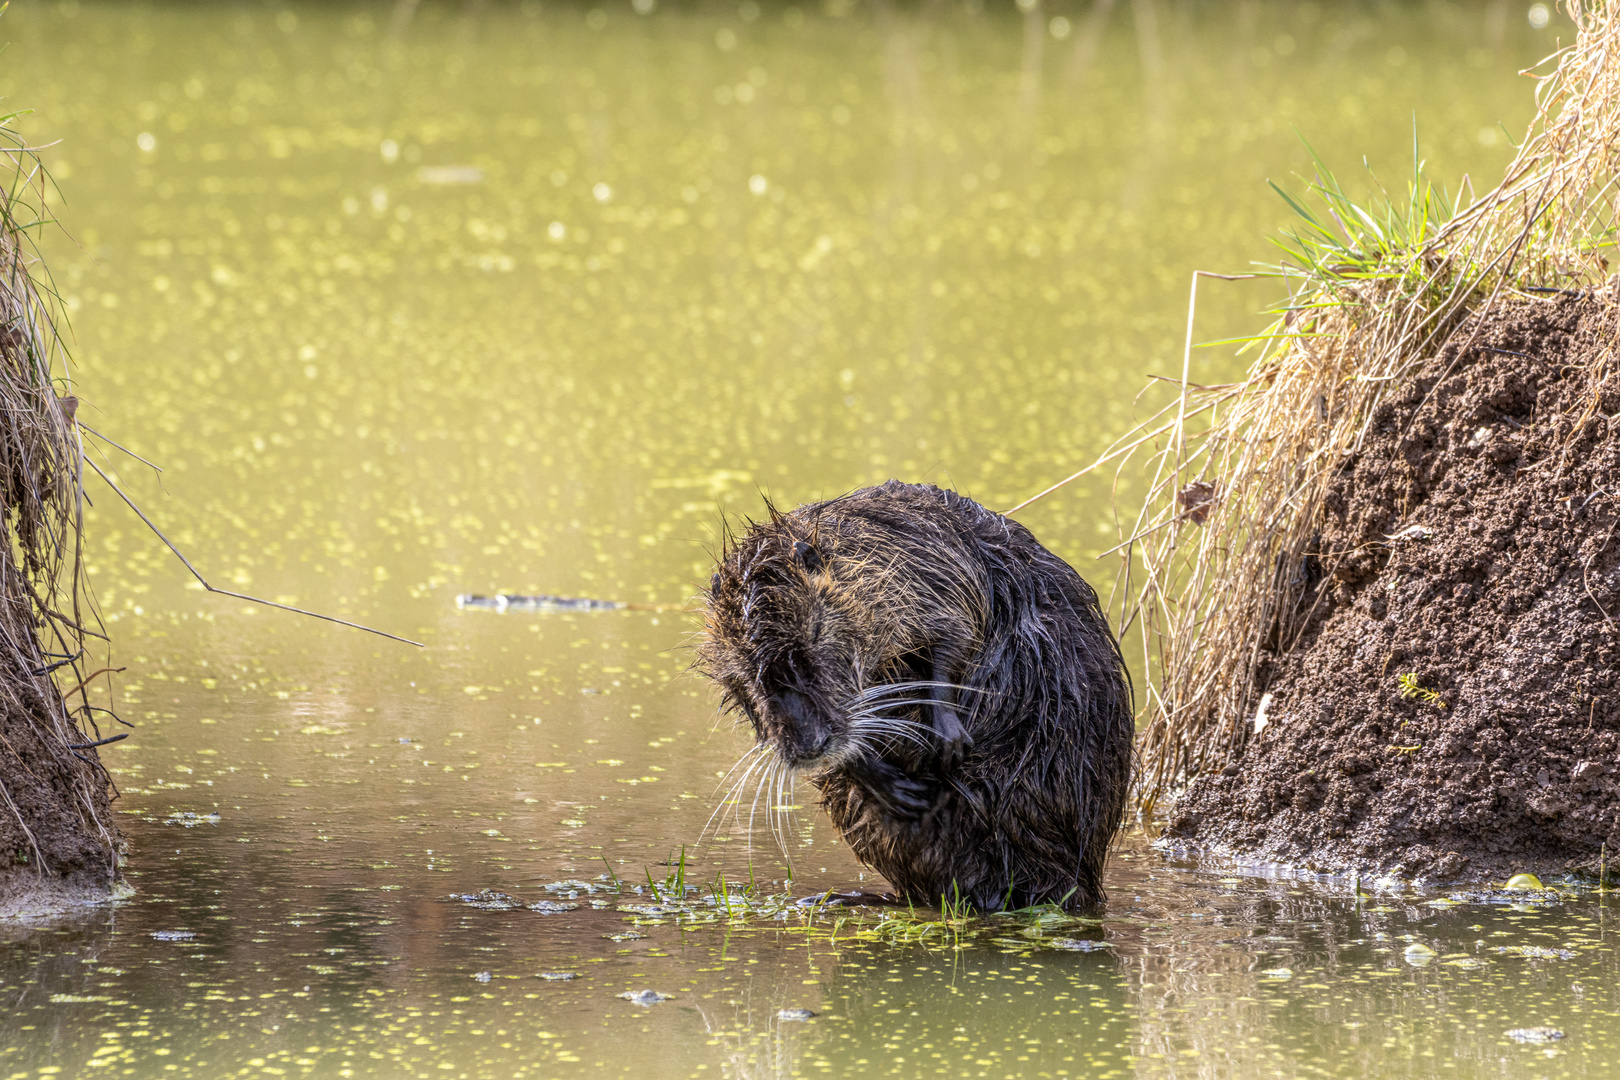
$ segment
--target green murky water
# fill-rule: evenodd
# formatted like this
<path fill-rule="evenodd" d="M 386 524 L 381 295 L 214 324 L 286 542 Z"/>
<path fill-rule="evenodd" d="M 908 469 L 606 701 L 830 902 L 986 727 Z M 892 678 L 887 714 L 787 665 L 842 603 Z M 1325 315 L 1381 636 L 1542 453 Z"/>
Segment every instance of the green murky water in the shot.
<path fill-rule="evenodd" d="M 691 617 L 674 611 L 539 616 L 456 610 L 455 594 L 505 589 L 680 604 L 700 584 L 720 519 L 895 476 L 937 480 L 1004 507 L 1082 464 L 1130 425 L 1147 374 L 1176 373 L 1190 271 L 1245 268 L 1284 214 L 1263 183 L 1307 167 L 1294 126 L 1347 172 L 1363 153 L 1396 182 L 1408 166 L 1414 116 L 1435 175 L 1491 182 L 1530 109 L 1524 68 L 1569 28 L 1531 29 L 1523 5 L 1171 4 L 868 7 L 823 6 L 331 5 L 13 5 L 0 86 L 56 169 L 71 237 L 47 245 L 73 320 L 83 421 L 166 468 L 160 479 L 108 446 L 106 463 L 216 583 L 356 618 L 424 640 L 422 650 L 204 595 L 106 491 L 94 492 L 93 579 L 125 672 L 112 702 L 138 729 L 109 751 L 137 895 L 121 907 L 46 927 L 7 927 L 0 950 L 0 1077 L 79 1076 L 1608 1076 L 1620 1067 L 1611 908 L 1597 898 L 1445 904 L 1398 888 L 1358 903 L 1347 885 L 1176 863 L 1130 841 L 1113 866 L 1106 917 L 1066 933 L 1107 946 L 1078 953 L 1009 931 L 892 945 L 805 911 L 740 925 L 618 910 L 655 902 L 645 883 L 720 810 L 690 873 L 781 885 L 786 869 L 750 789 L 728 805 L 716 785 L 744 746 L 686 670 Z M 1100 479 L 1021 514 L 1049 544 L 1101 582 L 1118 529 Z M 786 829 L 799 892 L 862 884 L 862 872 L 807 806 Z M 1207 286 L 1198 335 L 1214 339 L 1250 326 L 1264 289 Z M 487 888 L 556 910 L 485 910 L 447 898 Z M 1198 354 L 1194 378 L 1223 378 L 1236 362 L 1219 348 Z M 1542 1025 L 1566 1037 L 1539 1044 L 1505 1034 Z M 617 996 L 646 988 L 669 996 L 648 1006 Z"/>

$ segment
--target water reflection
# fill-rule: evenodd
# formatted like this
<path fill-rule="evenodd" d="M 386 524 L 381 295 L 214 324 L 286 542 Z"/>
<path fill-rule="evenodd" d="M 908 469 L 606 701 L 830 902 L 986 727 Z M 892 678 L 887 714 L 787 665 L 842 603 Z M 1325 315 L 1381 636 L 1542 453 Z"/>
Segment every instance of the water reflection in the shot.
<path fill-rule="evenodd" d="M 365 1076 L 459 1068 L 475 1074 L 567 1075 L 605 1066 L 673 1076 L 722 1067 L 734 1076 L 845 1075 L 1271 1075 L 1276 1071 L 1360 1075 L 1535 1075 L 1541 1061 L 1561 1075 L 1604 1076 L 1614 1060 L 1615 960 L 1607 908 L 1587 897 L 1454 900 L 1428 893 L 1357 899 L 1341 884 L 1218 874 L 1174 864 L 1131 844 L 1115 874 L 1116 899 L 1101 927 L 1109 948 L 1082 954 L 1014 943 L 914 948 L 843 939 L 794 919 L 777 927 L 629 923 L 620 911 L 584 906 L 558 914 L 480 910 L 440 897 L 298 883 L 290 872 L 222 876 L 203 850 L 186 852 L 194 886 L 167 892 L 149 883 L 135 905 L 11 936 L 3 970 L 7 1075 L 106 1057 L 140 1071 L 220 1074 L 246 1068 L 352 1069 Z M 1546 1026 L 1564 1033 L 1551 1044 L 1518 1044 L 1507 1031 Z M 648 988 L 667 998 L 648 1007 L 620 997 Z M 1411 956 L 1414 942 L 1432 949 L 1432 959 Z M 569 980 L 539 978 L 555 970 L 577 973 Z"/>

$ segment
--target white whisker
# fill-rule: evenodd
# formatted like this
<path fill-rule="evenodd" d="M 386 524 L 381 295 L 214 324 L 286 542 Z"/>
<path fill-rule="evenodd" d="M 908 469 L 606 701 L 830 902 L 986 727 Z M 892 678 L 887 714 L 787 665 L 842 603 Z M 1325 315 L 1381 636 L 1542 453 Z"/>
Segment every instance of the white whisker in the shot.
<path fill-rule="evenodd" d="M 794 808 L 797 804 L 795 791 L 797 775 L 793 770 L 788 770 L 784 778 L 782 798 L 783 811 L 788 830 L 795 839 L 801 839 L 801 831 Z M 789 860 L 789 868 L 791 874 L 791 860 Z"/>
<path fill-rule="evenodd" d="M 752 757 L 758 754 L 765 749 L 764 744 L 754 743 L 715 784 L 717 792 L 735 772 L 740 767 Z"/>
<path fill-rule="evenodd" d="M 756 792 L 751 805 L 750 816 L 747 833 L 748 834 L 747 849 L 751 859 L 753 854 L 753 835 L 759 800 L 768 782 L 772 777 L 780 762 L 780 757 L 773 755 L 767 759 L 769 764 L 764 774 L 756 785 Z"/>
<path fill-rule="evenodd" d="M 696 846 L 700 846 L 707 835 L 711 826 L 715 825 L 717 816 L 724 822 L 724 812 L 727 806 L 732 807 L 732 815 L 735 820 L 738 816 L 737 807 L 740 800 L 740 792 L 745 786 L 749 777 L 768 759 L 758 753 L 764 747 L 757 745 L 748 751 L 727 773 L 728 777 L 751 757 L 755 758 L 736 781 L 732 783 L 712 812 L 701 833 Z"/>
<path fill-rule="evenodd" d="M 930 705 L 938 703 L 931 699 L 904 699 L 899 701 L 885 700 L 866 705 L 861 709 L 855 711 L 850 715 L 860 715 L 869 711 L 877 711 L 899 706 L 916 705 Z"/>
<path fill-rule="evenodd" d="M 929 680 L 910 680 L 895 682 L 882 683 L 867 688 L 856 695 L 856 700 L 862 703 L 880 698 L 889 694 L 937 688 L 955 690 L 960 692 L 984 694 L 990 692 L 986 689 L 948 682 Z"/>
<path fill-rule="evenodd" d="M 926 752 L 931 748 L 931 744 L 925 739 L 911 731 L 895 728 L 872 727 L 868 729 L 871 734 L 907 740 L 918 749 Z M 870 751 L 870 743 L 863 746 L 864 750 Z"/>
<path fill-rule="evenodd" d="M 857 728 L 876 723 L 906 726 L 923 731 L 932 731 L 932 726 L 927 722 L 905 715 L 895 715 L 874 710 L 857 714 L 848 717 L 852 726 Z"/>
<path fill-rule="evenodd" d="M 930 725 L 906 718 L 885 716 L 872 716 L 863 718 L 851 725 L 852 730 L 866 731 L 873 730 L 903 730 L 921 734 L 932 734 L 933 730 Z"/>
<path fill-rule="evenodd" d="M 791 866 L 791 860 L 782 826 L 782 813 L 781 809 L 783 783 L 787 774 L 786 768 L 779 768 L 773 778 L 771 793 L 771 801 L 768 817 L 773 837 L 786 862 Z"/>

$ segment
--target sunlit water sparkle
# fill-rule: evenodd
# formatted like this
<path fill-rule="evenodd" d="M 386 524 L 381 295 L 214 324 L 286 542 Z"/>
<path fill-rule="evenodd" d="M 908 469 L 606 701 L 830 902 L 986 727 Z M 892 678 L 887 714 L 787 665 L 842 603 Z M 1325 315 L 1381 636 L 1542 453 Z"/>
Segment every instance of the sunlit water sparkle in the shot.
<path fill-rule="evenodd" d="M 1177 372 L 1188 274 L 1261 260 L 1285 210 L 1263 184 L 1309 168 L 1295 126 L 1348 175 L 1364 153 L 1395 186 L 1405 181 L 1414 115 L 1435 177 L 1496 176 L 1530 107 L 1523 69 L 1569 31 L 1559 15 L 1538 32 L 1509 4 L 1432 6 L 1120 4 L 1099 24 L 1088 6 L 865 8 L 831 0 L 822 8 L 715 6 L 413 5 L 16 5 L 4 16 L 4 93 L 58 175 L 69 239 L 49 238 L 50 265 L 72 316 L 82 419 L 167 468 L 161 481 L 109 448 L 107 464 L 215 582 L 421 637 L 424 651 L 205 595 L 104 491 L 89 522 L 93 580 L 125 673 L 113 700 L 136 734 L 109 750 L 136 896 L 120 906 L 44 927 L 6 927 L 0 953 L 0 1076 L 1185 1076 L 1608 1076 L 1620 1065 L 1609 901 L 1588 895 L 1514 905 L 1398 889 L 1357 900 L 1348 884 L 1174 861 L 1130 838 L 1109 872 L 1110 903 L 1087 951 L 982 936 L 966 946 L 865 942 L 802 917 L 698 925 L 620 910 L 652 895 L 600 890 L 602 874 L 644 888 L 701 835 L 744 744 L 688 669 L 691 617 L 676 611 L 525 614 L 456 609 L 456 594 L 510 591 L 681 605 L 703 582 L 720 520 L 897 476 L 937 481 L 1004 507 L 1084 463 L 1131 424 L 1147 374 Z M 1117 539 L 1110 477 L 1097 476 L 1019 516 L 1104 589 Z M 691 862 L 694 881 L 717 872 L 781 889 L 787 869 L 745 789 Z M 787 833 L 798 891 L 876 886 L 805 804 Z M 1205 291 L 1200 338 L 1242 333 L 1271 293 L 1236 285 Z M 1193 377 L 1212 382 L 1238 370 L 1230 348 L 1197 353 Z M 488 888 L 551 911 L 455 901 Z M 1509 1037 L 1541 1026 L 1564 1034 L 1544 1043 Z"/>

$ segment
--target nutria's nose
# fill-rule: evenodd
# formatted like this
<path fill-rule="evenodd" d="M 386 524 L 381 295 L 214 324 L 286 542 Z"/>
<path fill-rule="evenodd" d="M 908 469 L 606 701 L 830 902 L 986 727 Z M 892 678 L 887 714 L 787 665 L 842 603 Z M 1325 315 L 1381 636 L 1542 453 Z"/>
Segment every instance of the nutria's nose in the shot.
<path fill-rule="evenodd" d="M 775 712 L 789 721 L 785 726 L 785 740 L 797 758 L 808 760 L 820 757 L 827 747 L 831 734 L 826 725 L 822 723 L 813 704 L 808 697 L 792 690 L 785 690 L 771 700 Z"/>
<path fill-rule="evenodd" d="M 808 735 L 800 740 L 797 747 L 797 757 L 802 760 L 812 761 L 823 756 L 830 740 L 830 734 L 825 731 L 818 731 Z"/>

